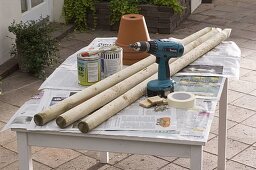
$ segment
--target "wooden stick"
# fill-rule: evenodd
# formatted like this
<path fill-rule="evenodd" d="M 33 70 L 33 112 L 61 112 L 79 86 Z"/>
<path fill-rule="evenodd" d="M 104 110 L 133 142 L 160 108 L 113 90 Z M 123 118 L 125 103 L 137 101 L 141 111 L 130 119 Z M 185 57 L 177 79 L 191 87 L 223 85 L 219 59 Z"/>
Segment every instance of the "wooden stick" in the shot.
<path fill-rule="evenodd" d="M 198 39 L 196 38 L 198 38 L 211 31 L 212 29 L 212 27 L 207 27 L 203 29 L 198 31 L 198 32 L 195 33 L 190 35 L 190 36 L 187 37 L 182 40 L 183 45 L 185 45 L 189 44 L 189 43 L 194 41 Z"/>
<path fill-rule="evenodd" d="M 148 82 L 149 81 L 157 78 L 157 74 L 155 74 L 139 84 L 119 97 L 114 100 L 95 112 L 82 120 L 78 125 L 79 130 L 84 133 L 88 132 L 96 127 L 117 113 L 138 99 L 143 95 L 145 94 L 146 90 L 146 86 Z M 170 64 L 170 74 L 173 75 L 194 61 L 198 58 L 206 53 L 215 47 L 230 36 L 231 30 L 232 29 L 226 29 L 224 30 L 197 47 L 185 55 Z"/>
<path fill-rule="evenodd" d="M 220 32 L 221 32 L 221 29 L 215 28 L 211 28 L 213 29 L 209 32 L 200 37 L 198 37 L 195 41 L 191 42 L 188 44 L 187 44 L 185 49 L 184 50 L 184 54 L 185 54 L 201 44 L 206 41 L 211 37 L 214 35 L 215 35 Z"/>
<path fill-rule="evenodd" d="M 34 121 L 36 125 L 42 126 L 50 121 L 54 119 L 58 116 L 76 106 L 80 104 L 94 96 L 109 88 L 127 78 L 143 69 L 148 66 L 154 63 L 155 63 L 155 56 L 151 55 L 150 56 L 124 69 L 113 75 L 106 78 L 91 86 L 61 101 L 54 105 L 49 107 L 35 115 L 34 117 Z M 185 38 L 183 44 L 187 44 L 193 41 L 210 31 L 211 31 L 211 27 L 207 27 Z"/>
<path fill-rule="evenodd" d="M 157 64 L 155 63 L 151 65 L 142 70 L 126 79 L 122 81 L 108 89 L 93 97 L 84 102 L 77 106 L 71 109 L 57 117 L 56 121 L 57 125 L 61 128 L 64 128 L 71 124 L 87 115 L 108 103 L 126 92 L 147 78 L 151 76 L 157 72 Z"/>
<path fill-rule="evenodd" d="M 78 120 L 86 116 L 92 112 L 103 106 L 113 100 L 140 83 L 157 72 L 158 65 L 155 63 L 124 80 L 108 89 L 97 95 L 91 98 L 77 106 L 71 109 L 57 117 L 56 121 L 57 125 L 61 128 L 64 128 L 68 126 Z M 185 52 L 186 53 L 192 49 L 191 47 L 197 46 L 208 39 L 210 37 L 218 32 L 216 29 L 215 29 L 206 34 L 195 41 L 188 44 L 190 50 L 185 50 Z M 185 45 L 185 49 L 188 47 L 186 46 Z"/>

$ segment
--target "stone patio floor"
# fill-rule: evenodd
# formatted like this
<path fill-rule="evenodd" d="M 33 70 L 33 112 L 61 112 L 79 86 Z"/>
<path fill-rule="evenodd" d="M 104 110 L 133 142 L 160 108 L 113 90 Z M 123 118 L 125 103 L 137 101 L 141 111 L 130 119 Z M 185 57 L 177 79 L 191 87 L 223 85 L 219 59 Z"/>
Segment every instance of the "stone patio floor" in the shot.
<path fill-rule="evenodd" d="M 212 4 L 203 4 L 185 21 L 170 35 L 150 34 L 151 38 L 165 38 L 170 37 L 183 38 L 207 26 L 214 26 L 224 28 L 229 27 L 234 29 L 229 39 L 236 42 L 242 51 L 240 80 L 232 81 L 229 82 L 229 101 L 227 155 L 227 170 L 251 170 L 256 169 L 256 0 L 214 0 Z M 117 153 L 110 153 L 110 164 L 103 164 L 99 163 L 99 154 L 93 151 L 49 148 L 33 147 L 33 165 L 36 170 L 40 169 L 44 170 L 53 169 L 88 169 L 92 170 L 97 169 L 141 169 L 145 170 L 152 169 L 160 169 L 181 170 L 189 168 L 189 159 L 170 157 L 165 157 L 142 155 L 136 155 Z M 3 95 L 0 96 L 0 129 L 3 127 L 18 108 L 33 95 L 37 93 L 42 80 L 32 77 L 27 74 L 18 71 L 3 80 L 2 85 Z M 59 48 L 60 58 L 59 63 L 63 62 L 67 57 L 88 44 L 96 37 L 105 37 L 116 36 L 117 32 L 101 31 L 90 31 L 86 33 L 71 33 L 60 42 Z M 0 169 L 7 170 L 11 170 L 18 169 L 18 163 L 16 141 L 16 137 L 14 132 L 8 130 L 0 133 Z M 209 170 L 216 169 L 217 165 L 217 145 L 218 133 L 217 129 L 218 119 L 218 114 L 216 114 L 211 130 L 209 141 L 204 148 L 204 153 L 203 170 Z M 52 68 L 47 71 L 52 72 L 54 68 Z"/>

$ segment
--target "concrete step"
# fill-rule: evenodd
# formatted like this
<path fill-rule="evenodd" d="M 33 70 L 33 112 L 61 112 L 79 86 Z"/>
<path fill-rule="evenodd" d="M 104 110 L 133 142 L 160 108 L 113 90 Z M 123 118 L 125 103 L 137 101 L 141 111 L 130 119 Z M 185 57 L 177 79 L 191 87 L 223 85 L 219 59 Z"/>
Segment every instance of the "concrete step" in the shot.
<path fill-rule="evenodd" d="M 11 74 L 17 70 L 18 70 L 18 66 L 17 59 L 15 58 L 11 58 L 11 59 L 7 61 L 1 65 L 0 66 L 0 80 L 6 77 Z"/>
<path fill-rule="evenodd" d="M 53 22 L 51 23 L 50 24 L 50 25 L 53 29 L 54 30 L 52 34 L 52 35 L 55 39 L 59 41 L 65 37 L 68 33 L 73 32 L 74 28 L 74 25 L 68 24 L 68 25 L 60 23 Z"/>

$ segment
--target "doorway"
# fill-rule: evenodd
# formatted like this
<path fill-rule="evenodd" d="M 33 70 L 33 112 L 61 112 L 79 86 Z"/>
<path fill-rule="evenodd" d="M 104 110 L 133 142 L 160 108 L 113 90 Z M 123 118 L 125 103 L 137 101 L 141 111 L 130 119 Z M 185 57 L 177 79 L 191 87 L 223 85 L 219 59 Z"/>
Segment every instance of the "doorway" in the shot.
<path fill-rule="evenodd" d="M 21 2 L 21 8 L 22 16 L 21 20 L 24 22 L 31 20 L 36 20 L 40 19 L 40 17 L 44 18 L 49 17 L 50 22 L 52 19 L 52 0 L 20 0 Z"/>

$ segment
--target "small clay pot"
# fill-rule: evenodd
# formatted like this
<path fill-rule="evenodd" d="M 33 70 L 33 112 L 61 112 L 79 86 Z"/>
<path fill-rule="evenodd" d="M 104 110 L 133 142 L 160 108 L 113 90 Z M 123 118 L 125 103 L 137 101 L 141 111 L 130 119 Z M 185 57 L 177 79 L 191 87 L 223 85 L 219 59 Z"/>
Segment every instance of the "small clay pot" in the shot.
<path fill-rule="evenodd" d="M 130 65 L 142 59 L 146 58 L 150 54 L 143 52 L 137 52 L 132 49 L 129 48 L 129 45 L 139 41 L 148 41 L 150 40 L 145 20 L 143 15 L 137 14 L 128 14 L 122 16 L 119 27 L 118 36 L 115 44 L 123 48 L 123 63 L 126 65 Z"/>

